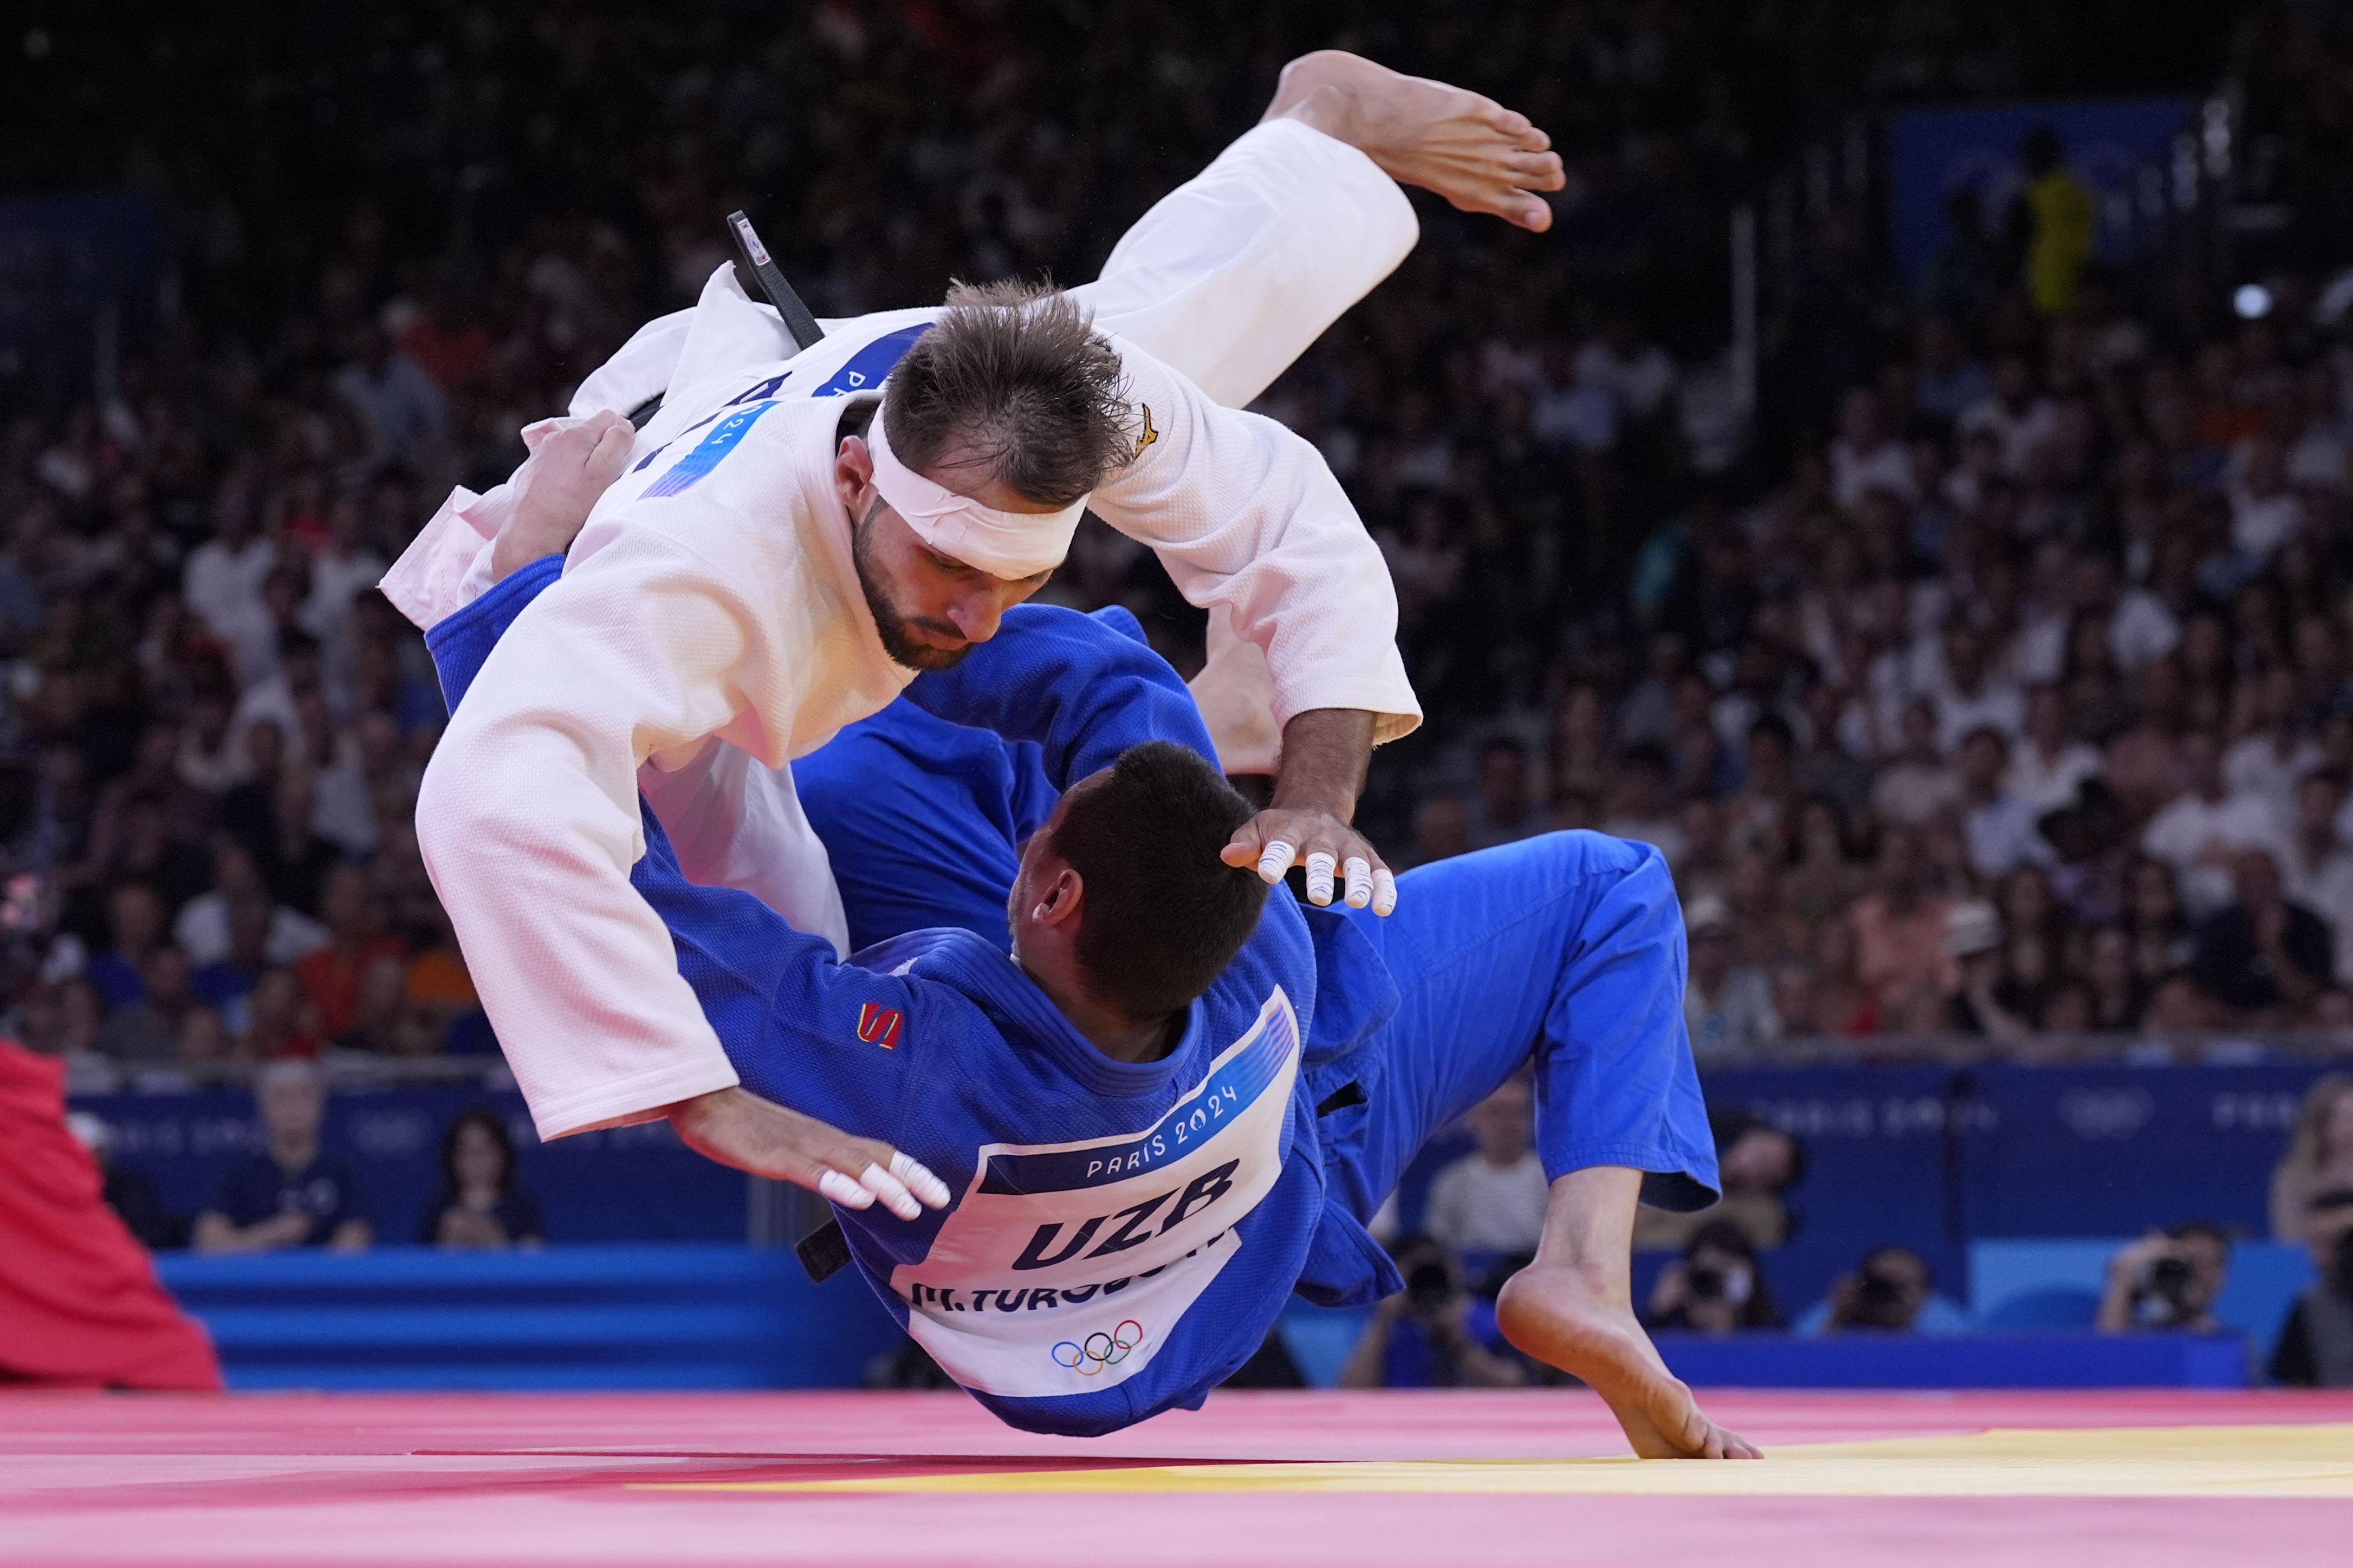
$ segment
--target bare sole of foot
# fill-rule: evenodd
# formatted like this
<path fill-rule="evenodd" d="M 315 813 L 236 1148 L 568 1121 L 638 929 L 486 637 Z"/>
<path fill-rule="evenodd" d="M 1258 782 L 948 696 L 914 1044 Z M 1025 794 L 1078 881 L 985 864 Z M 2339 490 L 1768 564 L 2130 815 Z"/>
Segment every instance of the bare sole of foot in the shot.
<path fill-rule="evenodd" d="M 1617 1416 L 1637 1455 L 1645 1458 L 1758 1458 L 1761 1453 L 1745 1439 L 1714 1424 L 1701 1409 L 1686 1385 L 1670 1373 L 1628 1305 L 1604 1300 L 1573 1269 L 1532 1267 L 1511 1278 L 1498 1300 L 1498 1322 L 1507 1340 L 1524 1352 L 1576 1376 L 1598 1392 Z"/>
<path fill-rule="evenodd" d="M 1408 77 L 1344 51 L 1323 49 L 1286 65 L 1264 119 L 1293 118 L 1359 148 L 1398 182 L 1431 190 L 1461 210 L 1492 214 L 1539 233 L 1551 226 L 1551 208 L 1536 193 L 1562 189 L 1565 171 L 1546 135 L 1521 114 L 1468 89 L 1426 79 Z"/>

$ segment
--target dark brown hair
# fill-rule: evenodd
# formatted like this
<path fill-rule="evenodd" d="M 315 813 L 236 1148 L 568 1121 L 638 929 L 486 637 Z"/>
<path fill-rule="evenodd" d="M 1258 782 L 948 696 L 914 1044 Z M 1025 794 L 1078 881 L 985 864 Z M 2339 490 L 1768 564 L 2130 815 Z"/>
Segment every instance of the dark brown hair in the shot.
<path fill-rule="evenodd" d="M 892 448 L 905 465 L 944 483 L 943 471 L 977 468 L 1033 503 L 1065 507 L 1092 490 L 1106 472 L 1127 462 L 1135 449 L 1121 360 L 1079 304 L 1051 287 L 1007 282 L 980 286 L 954 284 L 941 316 L 899 363 L 887 381 L 883 416 Z"/>

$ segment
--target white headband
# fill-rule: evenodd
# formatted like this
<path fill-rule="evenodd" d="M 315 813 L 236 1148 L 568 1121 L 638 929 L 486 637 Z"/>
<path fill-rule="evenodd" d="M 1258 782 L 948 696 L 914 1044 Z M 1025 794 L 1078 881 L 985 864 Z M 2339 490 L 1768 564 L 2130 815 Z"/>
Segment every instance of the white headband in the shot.
<path fill-rule="evenodd" d="M 1004 580 L 1020 580 L 1061 564 L 1087 504 L 1085 497 L 1054 512 L 1034 513 L 999 510 L 944 487 L 904 465 L 893 453 L 885 437 L 883 411 L 879 408 L 865 437 L 873 463 L 873 483 L 883 498 L 929 547 Z"/>

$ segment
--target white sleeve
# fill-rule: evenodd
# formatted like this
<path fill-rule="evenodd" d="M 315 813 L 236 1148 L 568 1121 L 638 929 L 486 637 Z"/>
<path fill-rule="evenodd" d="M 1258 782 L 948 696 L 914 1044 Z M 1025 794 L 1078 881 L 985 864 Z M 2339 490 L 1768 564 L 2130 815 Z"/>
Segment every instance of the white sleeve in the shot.
<path fill-rule="evenodd" d="M 786 552 L 761 552 L 760 569 L 722 548 L 723 568 L 660 527 L 626 527 L 530 605 L 491 653 L 448 725 L 424 778 L 417 810 L 420 847 L 506 1056 L 543 1138 L 643 1117 L 659 1108 L 738 1080 L 678 966 L 670 934 L 628 879 L 644 848 L 636 787 L 639 765 L 657 751 L 679 752 L 715 733 L 764 754 L 781 749 L 757 715 L 797 710 L 800 694 L 786 689 L 808 666 L 786 610 L 802 591 Z M 705 529 L 722 540 L 743 530 Z"/>
<path fill-rule="evenodd" d="M 1377 742 L 1393 741 L 1418 727 L 1421 713 L 1395 645 L 1398 604 L 1386 563 L 1327 465 L 1314 447 L 1272 419 L 1221 407 L 1176 373 L 1132 344 L 1113 337 L 1126 367 L 1140 445 L 1134 459 L 1098 486 L 1090 504 L 1108 524 L 1155 549 L 1180 592 L 1195 605 L 1229 610 L 1235 631 L 1265 650 L 1272 678 L 1274 719 L 1280 727 L 1302 711 L 1333 707 L 1374 712 Z"/>

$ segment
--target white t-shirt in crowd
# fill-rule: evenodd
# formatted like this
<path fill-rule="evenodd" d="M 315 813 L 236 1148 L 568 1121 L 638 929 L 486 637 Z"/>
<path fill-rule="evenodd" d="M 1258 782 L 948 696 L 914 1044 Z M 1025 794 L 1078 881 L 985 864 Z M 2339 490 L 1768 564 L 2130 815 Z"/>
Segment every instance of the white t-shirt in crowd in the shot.
<path fill-rule="evenodd" d="M 1833 499 L 1841 509 L 1852 510 L 1870 489 L 1886 489 L 1909 500 L 1917 500 L 1917 489 L 1907 448 L 1901 443 L 1890 438 L 1866 453 L 1857 451 L 1841 439 L 1831 443 L 1830 449 Z"/>
<path fill-rule="evenodd" d="M 2255 555 L 2269 557 L 2302 525 L 2303 503 L 2293 492 L 2285 491 L 2260 499 L 2240 489 L 2232 493 L 2232 542 L 2237 548 Z"/>
<path fill-rule="evenodd" d="M 1548 1189 L 1541 1156 L 1532 1149 L 1513 1164 L 1498 1167 L 1475 1152 L 1442 1169 L 1431 1183 L 1425 1213 L 1424 1230 L 1455 1252 L 1533 1252 L 1542 1236 Z"/>
<path fill-rule="evenodd" d="M 1964 439 L 1981 430 L 1991 432 L 2000 445 L 2002 468 L 2012 475 L 2021 470 L 2028 454 L 2056 430 L 2056 407 L 2047 399 L 2038 398 L 2022 412 L 2013 413 L 2000 398 L 1989 395 L 1961 415 L 1957 429 Z"/>
<path fill-rule="evenodd" d="M 2262 847 L 2285 858 L 2279 819 L 2269 803 L 2255 795 L 2233 793 L 2219 803 L 2209 803 L 2194 792 L 2186 792 L 2157 814 L 2144 833 L 2143 845 L 2147 853 L 2179 871 L 2184 900 L 2192 918 L 2202 918 L 2229 905 L 2234 898 L 2231 875 L 2227 867 L 2192 864 L 2211 842 L 2232 847 Z"/>
<path fill-rule="evenodd" d="M 2242 739 L 2229 749 L 2223 759 L 2223 777 L 2232 794 L 2252 795 L 2268 802 L 2278 816 L 2283 833 L 2294 831 L 2294 793 L 2298 781 L 2325 762 L 2318 745 L 2309 741 L 2299 741 L 2284 759 L 2278 754 L 2272 733 L 2259 732 Z"/>
<path fill-rule="evenodd" d="M 2282 864 L 2288 895 L 2293 901 L 2305 905 L 2329 923 L 2334 940 L 2334 975 L 2340 983 L 2353 975 L 2353 847 L 2340 840 L 2318 861 L 2307 861 L 2295 846 L 2291 846 Z"/>
<path fill-rule="evenodd" d="M 2073 804 L 2084 781 L 2102 774 L 2104 765 L 2100 752 L 2081 741 L 2063 743 L 2055 758 L 2046 760 L 2031 741 L 2015 746 L 2004 785 L 2007 794 L 2027 802 L 2040 814 Z"/>

